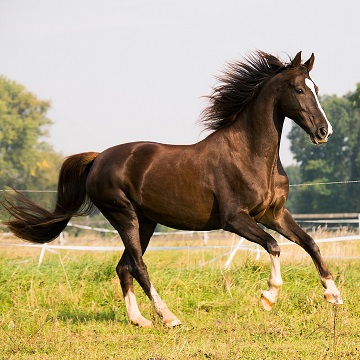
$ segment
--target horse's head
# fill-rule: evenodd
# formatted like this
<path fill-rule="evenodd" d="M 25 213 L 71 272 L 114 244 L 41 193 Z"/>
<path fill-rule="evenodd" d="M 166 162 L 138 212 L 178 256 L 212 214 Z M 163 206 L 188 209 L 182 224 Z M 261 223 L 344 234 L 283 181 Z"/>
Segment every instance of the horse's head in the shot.
<path fill-rule="evenodd" d="M 292 61 L 281 74 L 284 81 L 281 87 L 281 94 L 279 100 L 280 109 L 283 114 L 294 121 L 305 131 L 309 134 L 313 143 L 318 144 L 326 142 L 332 133 L 332 127 L 327 118 L 320 104 L 317 96 L 318 88 L 309 76 L 309 73 L 313 67 L 315 57 L 314 54 L 303 64 L 301 62 L 301 52 L 299 52 Z"/>

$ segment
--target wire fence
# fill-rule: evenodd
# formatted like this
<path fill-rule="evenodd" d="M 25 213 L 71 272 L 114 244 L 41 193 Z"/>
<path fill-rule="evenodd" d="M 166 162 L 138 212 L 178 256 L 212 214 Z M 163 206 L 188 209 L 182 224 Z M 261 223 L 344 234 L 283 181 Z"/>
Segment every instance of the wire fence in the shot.
<path fill-rule="evenodd" d="M 329 214 L 297 214 L 293 215 L 295 219 L 301 226 L 311 230 L 315 233 L 320 227 L 334 230 L 348 226 L 357 229 L 358 234 L 354 235 L 340 236 L 328 236 L 325 238 L 317 240 L 317 243 L 327 243 L 349 241 L 360 241 L 360 214 L 355 212 L 353 213 Z M 248 251 L 256 253 L 256 259 L 259 259 L 261 252 L 266 252 L 257 245 L 252 243 L 244 243 L 244 239 L 240 238 L 238 242 L 234 245 L 209 245 L 208 240 L 210 232 L 204 231 L 200 232 L 190 231 L 177 231 L 159 232 L 154 232 L 154 237 L 160 236 L 164 237 L 178 235 L 185 236 L 193 236 L 196 234 L 202 238 L 202 245 L 150 246 L 147 251 L 178 250 L 219 249 L 224 249 L 225 253 L 220 257 L 229 256 L 224 268 L 229 267 L 232 260 L 237 251 Z M 0 246 L 25 247 L 40 248 L 39 263 L 40 267 L 46 251 L 55 252 L 60 250 L 83 251 L 123 251 L 125 246 L 106 246 L 84 245 L 67 245 L 63 231 L 59 238 L 59 244 L 55 245 L 51 244 L 41 244 L 19 243 L 0 242 Z M 71 228 L 105 234 L 113 234 L 117 236 L 117 231 L 108 228 L 84 224 L 69 223 L 67 230 Z M 348 181 L 324 182 L 314 183 L 292 184 L 289 187 L 296 187 L 322 185 L 347 184 L 352 183 L 360 183 L 360 180 L 350 180 Z M 24 193 L 56 193 L 56 190 L 17 190 Z M 279 246 L 290 246 L 295 243 L 285 241 L 280 237 Z M 348 256 L 346 257 L 356 259 L 360 258 L 358 255 Z M 11 234 L 5 232 L 1 236 L 3 238 Z"/>
<path fill-rule="evenodd" d="M 307 186 L 326 185 L 347 184 L 360 183 L 360 180 L 346 180 L 344 181 L 339 181 L 319 182 L 303 183 L 293 184 L 289 184 L 289 187 L 298 187 Z M 17 191 L 25 193 L 55 193 L 58 191 L 56 190 L 47 190 L 27 189 L 16 189 Z M 13 189 L 5 190 L 7 189 L 2 189 L 0 192 L 4 192 L 13 191 Z"/>
<path fill-rule="evenodd" d="M 346 181 L 341 181 L 323 182 L 306 183 L 294 184 L 290 184 L 289 187 L 296 187 L 309 186 L 326 185 L 344 184 L 360 183 L 360 180 L 348 180 Z"/>
<path fill-rule="evenodd" d="M 163 237 L 179 235 L 190 237 L 201 234 L 202 240 L 202 244 L 193 245 L 189 245 L 189 238 L 186 244 L 182 245 L 167 245 L 165 241 L 163 246 L 149 246 L 148 251 L 172 251 L 187 250 L 185 251 L 202 250 L 219 249 L 225 251 L 219 256 L 217 256 L 206 263 L 207 264 L 227 256 L 228 258 L 224 266 L 224 270 L 228 269 L 236 253 L 239 251 L 254 252 L 256 261 L 260 259 L 260 254 L 267 252 L 254 243 L 245 242 L 245 239 L 240 237 L 236 243 L 224 245 L 212 245 L 208 244 L 209 235 L 216 232 L 201 231 L 203 232 L 185 231 L 173 231 L 171 232 L 155 232 L 154 237 L 159 236 Z M 122 252 L 125 246 L 116 246 L 76 245 L 68 245 L 64 239 L 64 233 L 60 233 L 58 244 L 40 244 L 5 242 L 0 242 L 0 247 L 22 247 L 37 248 L 40 250 L 38 266 L 42 264 L 46 251 L 56 253 L 61 250 L 75 251 L 110 252 Z M 327 237 L 315 240 L 318 243 L 335 243 L 360 241 L 360 234 L 355 235 L 333 236 L 326 235 Z M 118 234 L 115 230 L 110 230 L 105 228 L 101 228 L 69 223 L 68 226 L 90 231 Z M 330 258 L 353 259 L 360 259 L 360 255 L 354 254 L 352 255 L 329 255 L 324 257 Z M 280 237 L 278 242 L 281 247 L 293 246 L 295 243 L 288 241 L 284 241 L 284 238 Z M 225 236 L 223 231 L 221 236 Z M 6 232 L 3 236 L 7 236 Z"/>

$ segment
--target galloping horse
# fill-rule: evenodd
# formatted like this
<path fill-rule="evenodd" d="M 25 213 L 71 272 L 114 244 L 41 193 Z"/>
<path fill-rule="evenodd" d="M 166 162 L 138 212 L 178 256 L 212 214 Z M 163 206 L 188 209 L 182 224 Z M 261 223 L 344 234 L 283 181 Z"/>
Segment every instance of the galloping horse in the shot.
<path fill-rule="evenodd" d="M 288 179 L 279 158 L 279 146 L 285 116 L 290 118 L 304 130 L 315 144 L 326 143 L 333 130 L 317 98 L 318 89 L 309 75 L 314 63 L 314 53 L 305 63 L 301 63 L 301 51 L 288 64 L 267 53 L 256 51 L 242 61 L 229 64 L 209 98 L 210 104 L 203 112 L 201 119 L 207 129 L 214 130 L 204 140 L 192 145 L 169 145 L 150 142 L 133 142 L 112 147 L 101 153 L 90 152 L 73 155 L 65 160 L 60 170 L 56 205 L 53 211 L 47 211 L 18 192 L 13 197 L 8 195 L 2 204 L 14 218 L 6 223 L 11 231 L 20 238 L 39 243 L 50 242 L 58 236 L 73 216 L 81 216 L 89 214 L 94 203 L 118 232 L 126 248 L 116 268 L 125 300 L 129 322 L 144 327 L 152 325 L 151 321 L 143 317 L 139 310 L 133 288 L 133 277 L 137 280 L 167 327 L 182 323 L 168 308 L 151 283 L 143 257 L 157 223 L 183 230 L 206 230 L 225 229 L 262 246 L 270 255 L 271 267 L 267 290 L 261 293 L 261 303 L 268 311 L 274 305 L 282 282 L 279 257 L 280 249 L 275 239 L 261 228 L 258 223 L 281 234 L 302 247 L 311 256 L 325 290 L 324 297 L 329 303 L 342 304 L 341 296 L 314 240 L 299 227 L 285 207 L 288 194 Z"/>

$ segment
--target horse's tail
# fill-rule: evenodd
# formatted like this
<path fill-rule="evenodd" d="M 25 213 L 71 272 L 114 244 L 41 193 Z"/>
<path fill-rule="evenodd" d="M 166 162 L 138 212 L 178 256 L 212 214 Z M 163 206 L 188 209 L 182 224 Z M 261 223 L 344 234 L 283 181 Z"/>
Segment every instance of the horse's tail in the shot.
<path fill-rule="evenodd" d="M 57 197 L 55 209 L 51 212 L 38 205 L 17 191 L 15 195 L 5 195 L 5 201 L 0 202 L 4 208 L 15 218 L 5 223 L 11 232 L 22 239 L 37 243 L 45 243 L 54 240 L 63 230 L 73 216 L 84 216 L 90 213 L 93 205 L 87 195 L 85 186 L 87 177 L 91 167 L 98 153 L 94 152 L 88 152 L 71 156 L 66 159 L 62 165 L 59 175 L 59 179 L 57 191 Z"/>

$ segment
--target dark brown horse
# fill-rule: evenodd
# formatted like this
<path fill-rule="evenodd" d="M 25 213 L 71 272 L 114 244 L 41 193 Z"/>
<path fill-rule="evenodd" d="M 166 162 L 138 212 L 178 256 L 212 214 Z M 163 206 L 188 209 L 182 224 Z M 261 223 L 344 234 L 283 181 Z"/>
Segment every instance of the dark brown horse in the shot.
<path fill-rule="evenodd" d="M 15 219 L 6 223 L 10 230 L 19 237 L 33 242 L 42 243 L 54 240 L 66 226 L 72 216 L 87 215 L 94 203 L 118 232 L 125 246 L 125 250 L 116 269 L 121 285 L 130 322 L 142 326 L 150 326 L 152 322 L 140 315 L 133 288 L 133 277 L 137 280 L 166 325 L 173 326 L 180 324 L 180 320 L 170 311 L 150 282 L 143 256 L 157 223 L 178 229 L 197 230 L 225 229 L 262 246 L 270 254 L 271 266 L 268 290 L 262 292 L 261 303 L 268 311 L 273 306 L 282 283 L 279 258 L 280 249 L 275 239 L 259 227 L 258 222 L 276 231 L 305 249 L 312 258 L 324 287 L 326 301 L 337 304 L 342 303 L 340 294 L 314 240 L 299 227 L 285 207 L 288 193 L 288 180 L 279 158 L 279 145 L 285 117 L 289 117 L 309 135 L 313 143 L 320 144 L 328 140 L 332 129 L 317 99 L 317 87 L 308 75 L 314 64 L 314 54 L 302 65 L 300 52 L 288 65 L 269 54 L 258 51 L 243 61 L 229 65 L 210 97 L 210 106 L 204 111 L 202 119 L 207 129 L 214 130 L 207 138 L 193 145 L 169 145 L 147 142 L 127 143 L 110 148 L 101 153 L 88 152 L 71 156 L 65 160 L 60 171 L 56 205 L 54 211 L 47 211 L 18 193 L 14 199 L 8 196 L 3 205 Z"/>

